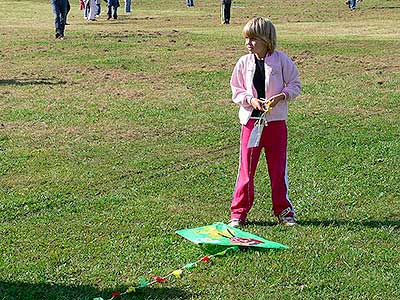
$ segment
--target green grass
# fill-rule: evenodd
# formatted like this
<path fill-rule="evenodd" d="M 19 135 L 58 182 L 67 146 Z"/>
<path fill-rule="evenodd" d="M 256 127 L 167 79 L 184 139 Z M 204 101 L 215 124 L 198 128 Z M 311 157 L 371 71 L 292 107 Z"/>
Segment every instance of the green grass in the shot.
<path fill-rule="evenodd" d="M 50 5 L 39 0 L 17 1 L 18 9 L 10 9 L 15 3 L 5 0 L 0 3 L 0 25 L 0 299 L 91 299 L 100 296 L 107 300 L 113 291 L 137 284 L 140 277 L 161 276 L 203 255 L 203 250 L 174 234 L 177 229 L 200 226 L 228 219 L 230 202 L 237 171 L 239 127 L 237 108 L 230 100 L 229 78 L 234 64 L 245 51 L 240 29 L 254 15 L 270 16 L 278 28 L 278 48 L 289 54 L 298 65 L 303 85 L 302 95 L 290 105 L 289 130 L 289 174 L 291 198 L 297 210 L 300 226 L 292 228 L 277 227 L 271 213 L 270 187 L 262 157 L 256 179 L 256 201 L 249 217 L 252 222 L 245 230 L 291 247 L 283 251 L 244 251 L 216 259 L 213 264 L 195 269 L 181 279 L 124 296 L 131 299 L 397 299 L 400 292 L 400 234 L 399 167 L 400 49 L 398 25 L 399 3 L 395 0 L 367 0 L 359 4 L 359 11 L 349 12 L 342 0 L 319 2 L 311 0 L 234 1 L 231 26 L 219 25 L 219 1 L 197 0 L 195 9 L 186 9 L 184 1 L 137 0 L 133 4 L 133 13 L 127 17 L 122 11 L 118 21 L 107 22 L 103 14 L 95 24 L 84 22 L 77 3 L 73 3 L 64 42 L 53 40 L 53 23 Z"/>

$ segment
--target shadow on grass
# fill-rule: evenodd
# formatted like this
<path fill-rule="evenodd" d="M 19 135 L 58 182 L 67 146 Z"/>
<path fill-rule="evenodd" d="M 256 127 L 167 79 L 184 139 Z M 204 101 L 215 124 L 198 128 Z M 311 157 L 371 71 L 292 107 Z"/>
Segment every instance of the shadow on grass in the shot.
<path fill-rule="evenodd" d="M 392 220 L 365 220 L 361 221 L 353 220 L 299 220 L 298 223 L 301 226 L 311 226 L 330 227 L 334 226 L 338 227 L 343 226 L 347 226 L 352 227 L 350 226 L 358 227 L 360 226 L 373 228 L 392 227 L 396 230 L 400 230 L 400 221 Z M 249 221 L 247 225 L 263 226 L 268 227 L 273 226 L 277 226 L 277 222 L 267 221 L 259 221 Z"/>
<path fill-rule="evenodd" d="M 106 300 L 111 298 L 113 290 L 100 290 L 90 286 L 67 286 L 63 285 L 42 283 L 43 284 L 34 284 L 18 282 L 8 282 L 0 281 L 0 299 L 5 300 L 27 299 L 32 300 L 72 300 L 93 300 L 94 298 L 101 297 Z M 159 287 L 161 288 L 145 288 L 129 294 L 123 295 L 117 298 L 122 300 L 137 299 L 164 299 L 168 300 L 187 299 L 191 296 L 179 289 L 175 288 Z M 125 291 L 127 287 L 118 289 L 120 291 Z"/>
<path fill-rule="evenodd" d="M 4 300 L 25 299 L 37 300 L 64 299 L 92 299 L 102 293 L 98 289 L 88 286 L 67 286 L 55 284 L 51 284 L 43 283 L 34 284 L 19 282 L 6 282 L 0 281 L 0 299 Z"/>
<path fill-rule="evenodd" d="M 372 7 L 369 9 L 400 9 L 400 6 L 384 6 L 382 7 Z"/>
<path fill-rule="evenodd" d="M 5 85 L 15 85 L 19 86 L 34 85 L 62 85 L 67 83 L 66 81 L 58 80 L 59 81 L 49 78 L 40 78 L 35 80 L 27 79 L 1 79 L 0 82 L 0 86 Z"/>
<path fill-rule="evenodd" d="M 398 231 L 400 228 L 400 221 L 390 220 L 365 220 L 361 221 L 353 220 L 305 220 L 303 221 L 298 221 L 299 225 L 304 226 L 320 226 L 324 227 L 333 226 L 353 226 L 358 227 L 360 226 L 373 228 L 394 227 Z"/>

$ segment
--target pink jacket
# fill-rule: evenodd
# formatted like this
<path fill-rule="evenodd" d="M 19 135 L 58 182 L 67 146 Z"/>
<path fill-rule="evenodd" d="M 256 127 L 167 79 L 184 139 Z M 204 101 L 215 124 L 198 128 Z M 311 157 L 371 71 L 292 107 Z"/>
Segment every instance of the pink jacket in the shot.
<path fill-rule="evenodd" d="M 282 92 L 286 95 L 286 99 L 278 103 L 266 117 L 267 121 L 287 120 L 288 114 L 288 101 L 292 100 L 300 94 L 301 87 L 301 83 L 299 79 L 299 73 L 293 61 L 285 54 L 279 51 L 274 51 L 272 54 L 265 57 L 265 86 L 267 99 Z M 258 96 L 253 84 L 253 79 L 256 67 L 255 64 L 254 54 L 248 54 L 241 57 L 236 64 L 231 77 L 232 100 L 240 106 L 239 113 L 240 123 L 246 125 L 250 117 L 254 108 L 250 105 L 251 98 Z"/>

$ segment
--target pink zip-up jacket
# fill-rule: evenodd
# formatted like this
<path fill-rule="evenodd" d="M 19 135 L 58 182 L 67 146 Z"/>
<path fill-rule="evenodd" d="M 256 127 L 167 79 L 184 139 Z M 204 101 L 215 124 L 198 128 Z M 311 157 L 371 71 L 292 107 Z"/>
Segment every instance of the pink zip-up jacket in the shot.
<path fill-rule="evenodd" d="M 301 83 L 299 79 L 299 73 L 293 61 L 285 54 L 279 51 L 274 51 L 271 55 L 267 55 L 264 60 L 265 66 L 265 86 L 267 99 L 277 94 L 284 93 L 286 97 L 285 100 L 281 101 L 267 114 L 266 118 L 267 122 L 281 120 L 287 120 L 288 116 L 288 101 L 293 100 L 300 94 L 301 88 Z M 239 113 L 240 124 L 246 125 L 251 116 L 253 109 L 251 105 L 251 99 L 257 97 L 257 93 L 253 83 L 253 79 L 256 68 L 254 54 L 248 54 L 241 57 L 236 64 L 231 77 L 232 100 L 240 106 Z"/>

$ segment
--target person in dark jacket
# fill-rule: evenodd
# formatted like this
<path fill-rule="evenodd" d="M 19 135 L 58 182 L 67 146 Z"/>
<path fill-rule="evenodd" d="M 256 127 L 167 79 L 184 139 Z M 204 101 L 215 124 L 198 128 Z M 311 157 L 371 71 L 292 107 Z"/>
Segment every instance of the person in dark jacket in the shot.
<path fill-rule="evenodd" d="M 231 0 L 221 0 L 222 6 L 221 10 L 222 18 L 222 23 L 225 24 L 229 24 L 230 22 L 230 16 L 231 4 Z"/>

